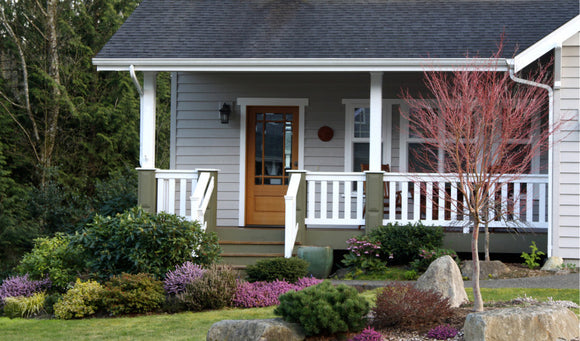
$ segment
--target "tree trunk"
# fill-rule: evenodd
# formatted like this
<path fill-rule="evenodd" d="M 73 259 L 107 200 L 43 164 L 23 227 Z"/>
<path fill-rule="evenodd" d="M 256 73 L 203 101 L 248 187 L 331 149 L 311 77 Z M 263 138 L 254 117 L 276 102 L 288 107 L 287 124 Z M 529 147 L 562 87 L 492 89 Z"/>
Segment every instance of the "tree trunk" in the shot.
<path fill-rule="evenodd" d="M 479 228 L 480 224 L 476 221 L 474 223 L 471 248 L 472 248 L 472 258 L 473 266 L 472 283 L 474 298 L 474 311 L 479 312 L 483 311 L 483 300 L 481 294 L 479 282 L 480 272 L 480 268 L 478 250 L 478 242 Z"/>
<path fill-rule="evenodd" d="M 489 223 L 490 222 L 486 221 L 484 226 L 485 232 L 485 261 L 490 261 L 490 256 L 489 252 L 490 248 L 490 242 Z"/>

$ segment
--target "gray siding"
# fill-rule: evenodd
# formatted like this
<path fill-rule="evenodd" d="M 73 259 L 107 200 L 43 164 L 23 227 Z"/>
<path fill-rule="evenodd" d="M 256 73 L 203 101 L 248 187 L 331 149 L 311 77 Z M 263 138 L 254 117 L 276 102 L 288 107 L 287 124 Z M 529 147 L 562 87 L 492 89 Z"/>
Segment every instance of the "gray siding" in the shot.
<path fill-rule="evenodd" d="M 216 168 L 220 170 L 218 178 L 218 226 L 237 226 L 238 222 L 240 161 L 239 163 L 240 126 L 239 107 L 236 108 L 229 124 L 225 125 L 218 123 L 218 106 L 220 102 L 227 101 L 231 102 L 240 97 L 279 98 L 309 98 L 309 103 L 305 111 L 304 146 L 304 168 L 311 171 L 344 171 L 345 106 L 341 103 L 344 98 L 368 98 L 370 77 L 368 73 L 177 73 L 175 92 L 176 98 L 174 114 L 175 123 L 173 130 L 175 155 L 172 159 L 172 169 Z M 401 86 L 420 84 L 421 73 L 406 74 L 402 73 L 385 73 L 383 98 L 396 98 L 400 91 Z M 317 132 L 320 127 L 326 125 L 334 130 L 334 138 L 328 142 L 323 142 L 318 139 Z M 398 147 L 398 114 L 394 113 L 393 142 Z M 393 150 L 393 158 L 398 160 L 399 150 Z"/>
<path fill-rule="evenodd" d="M 559 159 L 557 179 L 558 190 L 554 195 L 555 206 L 559 209 L 555 211 L 558 230 L 555 234 L 556 249 L 553 254 L 566 259 L 580 260 L 580 135 L 579 120 L 580 98 L 580 32 L 564 43 L 562 50 L 562 85 L 559 95 L 560 117 L 570 118 L 569 122 L 563 126 L 563 139 L 556 150 L 556 158 Z"/>

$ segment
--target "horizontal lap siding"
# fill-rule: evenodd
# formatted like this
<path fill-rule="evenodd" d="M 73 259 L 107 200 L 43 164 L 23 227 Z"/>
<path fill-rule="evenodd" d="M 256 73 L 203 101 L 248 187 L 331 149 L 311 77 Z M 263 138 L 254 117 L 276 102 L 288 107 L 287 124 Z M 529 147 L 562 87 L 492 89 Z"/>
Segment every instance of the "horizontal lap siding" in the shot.
<path fill-rule="evenodd" d="M 560 115 L 565 118 L 569 118 L 569 122 L 563 126 L 563 134 L 564 138 L 559 144 L 560 173 L 558 177 L 560 192 L 555 194 L 559 205 L 558 213 L 558 225 L 557 255 L 564 258 L 573 259 L 580 259 L 580 136 L 579 119 L 580 97 L 580 54 L 579 33 L 565 43 L 562 50 L 562 87 L 560 91 Z"/>

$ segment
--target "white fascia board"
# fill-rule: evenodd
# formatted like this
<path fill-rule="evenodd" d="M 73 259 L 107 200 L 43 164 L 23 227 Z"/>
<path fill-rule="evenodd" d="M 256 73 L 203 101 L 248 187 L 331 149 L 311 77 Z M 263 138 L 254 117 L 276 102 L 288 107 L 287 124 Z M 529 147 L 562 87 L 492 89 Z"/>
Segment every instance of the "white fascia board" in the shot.
<path fill-rule="evenodd" d="M 514 71 L 517 72 L 521 70 L 536 60 L 549 51 L 557 47 L 561 47 L 564 41 L 580 31 L 580 14 L 534 44 L 514 57 Z"/>
<path fill-rule="evenodd" d="M 491 60 L 487 58 L 440 58 L 388 59 L 384 58 L 368 59 L 329 58 L 325 59 L 276 59 L 272 58 L 240 59 L 126 59 L 116 59 L 94 58 L 92 63 L 97 66 L 97 71 L 128 71 L 132 64 L 136 71 L 197 71 L 268 72 L 370 72 L 393 71 L 451 71 L 460 70 L 471 71 L 475 70 L 484 71 L 507 71 L 505 59 Z"/>

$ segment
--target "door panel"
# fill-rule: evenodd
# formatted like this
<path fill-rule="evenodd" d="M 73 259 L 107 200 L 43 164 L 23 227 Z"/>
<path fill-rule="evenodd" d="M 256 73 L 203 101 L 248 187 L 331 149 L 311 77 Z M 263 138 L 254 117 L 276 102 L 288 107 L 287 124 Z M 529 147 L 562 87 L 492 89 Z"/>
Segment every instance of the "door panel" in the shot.
<path fill-rule="evenodd" d="M 289 180 L 288 170 L 297 168 L 298 154 L 298 107 L 258 106 L 247 107 L 247 128 L 246 203 L 246 225 L 284 225 L 284 197 L 286 193 Z"/>

